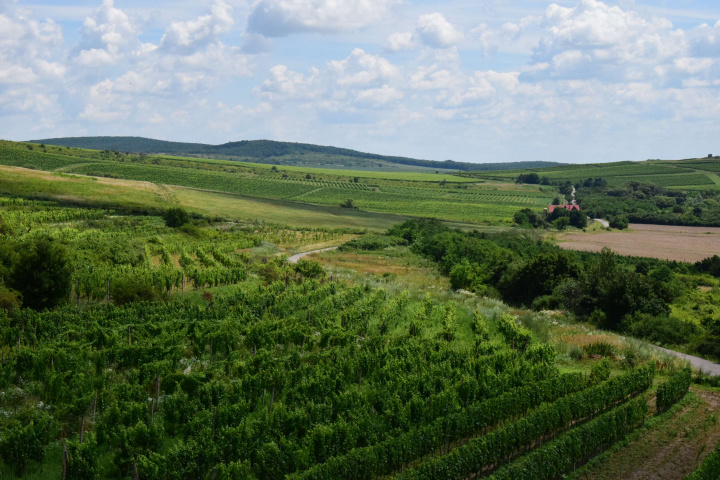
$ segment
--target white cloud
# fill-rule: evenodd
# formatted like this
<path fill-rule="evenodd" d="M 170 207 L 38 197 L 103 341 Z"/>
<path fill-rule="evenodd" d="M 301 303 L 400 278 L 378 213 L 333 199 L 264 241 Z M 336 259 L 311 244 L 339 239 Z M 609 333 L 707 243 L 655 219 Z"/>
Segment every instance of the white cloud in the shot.
<path fill-rule="evenodd" d="M 229 32 L 235 23 L 231 7 L 222 0 L 216 0 L 211 9 L 211 14 L 201 16 L 194 20 L 185 22 L 172 22 L 166 31 L 161 41 L 162 47 L 174 51 L 186 53 L 206 46 L 211 43 L 218 42 L 221 35 Z"/>
<path fill-rule="evenodd" d="M 412 32 L 398 32 L 390 35 L 387 39 L 385 48 L 389 51 L 396 52 L 413 48 L 417 45 L 417 43 Z"/>
<path fill-rule="evenodd" d="M 337 83 L 340 85 L 351 86 L 363 86 L 376 85 L 391 80 L 400 74 L 399 68 L 383 57 L 369 54 L 359 48 L 354 50 L 345 60 L 339 61 L 332 61 L 328 63 L 329 68 L 337 77 Z"/>
<path fill-rule="evenodd" d="M 91 67 L 116 64 L 139 45 L 138 36 L 140 32 L 137 20 L 132 18 L 122 10 L 115 8 L 113 0 L 104 0 L 102 6 L 95 11 L 93 15 L 85 19 L 82 30 L 83 41 L 76 47 L 75 59 L 80 65 Z"/>
<path fill-rule="evenodd" d="M 263 81 L 259 89 L 262 95 L 272 100 L 287 98 L 311 98 L 316 97 L 319 93 L 316 89 L 316 82 L 320 73 L 316 68 L 312 68 L 309 76 L 289 70 L 287 66 L 283 65 L 277 65 L 270 69 L 271 77 Z"/>
<path fill-rule="evenodd" d="M 296 33 L 308 32 L 335 33 L 352 31 L 381 20 L 386 16 L 391 7 L 399 3 L 398 0 L 261 0 L 254 4 L 253 8 L 248 21 L 248 31 L 270 37 L 281 37 Z"/>
<path fill-rule="evenodd" d="M 377 106 L 386 104 L 403 98 L 404 94 L 399 90 L 393 87 L 386 85 L 381 86 L 383 87 L 363 90 L 358 93 L 355 100 L 360 103 L 368 103 Z"/>
<path fill-rule="evenodd" d="M 433 48 L 447 48 L 455 45 L 463 39 L 463 35 L 440 13 L 434 13 L 430 14 L 419 16 L 415 32 L 417 36 L 423 44 Z"/>
<path fill-rule="evenodd" d="M 422 45 L 434 49 L 447 49 L 455 46 L 465 37 L 459 30 L 446 19 L 444 15 L 438 12 L 419 16 L 413 32 L 399 32 L 391 34 L 387 39 L 385 43 L 385 49 L 391 52 L 397 52 L 403 50 L 407 50 Z"/>
<path fill-rule="evenodd" d="M 687 53 L 688 43 L 682 30 L 675 29 L 667 19 L 655 17 L 646 18 L 637 12 L 606 4 L 597 0 L 582 0 L 578 6 L 569 8 L 551 4 L 537 23 L 543 31 L 540 45 L 535 54 L 535 62 L 540 63 L 550 63 L 554 68 L 547 72 L 556 75 L 583 78 L 595 77 L 613 81 L 621 81 L 653 78 L 657 76 L 656 65 L 670 62 Z"/>

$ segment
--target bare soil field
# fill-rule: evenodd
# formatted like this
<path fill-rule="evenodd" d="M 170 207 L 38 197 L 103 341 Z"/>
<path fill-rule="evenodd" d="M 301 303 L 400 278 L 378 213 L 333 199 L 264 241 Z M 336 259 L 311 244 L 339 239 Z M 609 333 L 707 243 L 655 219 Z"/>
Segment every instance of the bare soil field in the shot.
<path fill-rule="evenodd" d="M 562 249 L 597 252 L 606 246 L 621 255 L 648 257 L 689 262 L 696 262 L 713 255 L 720 255 L 720 228 L 706 227 L 695 227 L 630 224 L 628 231 L 616 232 L 582 233 L 572 233 L 561 235 L 559 245 Z"/>

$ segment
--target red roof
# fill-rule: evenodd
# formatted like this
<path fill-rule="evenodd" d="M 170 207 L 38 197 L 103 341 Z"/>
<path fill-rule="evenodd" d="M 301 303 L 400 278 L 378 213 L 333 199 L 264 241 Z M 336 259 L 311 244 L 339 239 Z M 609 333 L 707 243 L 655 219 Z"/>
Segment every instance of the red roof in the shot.
<path fill-rule="evenodd" d="M 556 208 L 560 208 L 568 210 L 578 210 L 579 212 L 580 208 L 579 205 L 549 205 L 548 210 L 549 213 L 552 213 Z"/>

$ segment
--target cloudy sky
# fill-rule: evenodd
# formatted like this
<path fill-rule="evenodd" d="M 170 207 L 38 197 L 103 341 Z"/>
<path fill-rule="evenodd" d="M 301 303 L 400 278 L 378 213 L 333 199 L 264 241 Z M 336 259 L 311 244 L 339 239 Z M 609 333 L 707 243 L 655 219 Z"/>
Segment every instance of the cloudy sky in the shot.
<path fill-rule="evenodd" d="M 583 162 L 686 157 L 720 153 L 720 7 L 716 0 L 571 0 L 267 0 L 0 0 L 0 138 L 16 140 L 82 135 L 136 135 L 170 140 L 212 143 L 261 138 L 339 146 L 372 152 L 430 159 L 481 162 L 536 160 Z"/>

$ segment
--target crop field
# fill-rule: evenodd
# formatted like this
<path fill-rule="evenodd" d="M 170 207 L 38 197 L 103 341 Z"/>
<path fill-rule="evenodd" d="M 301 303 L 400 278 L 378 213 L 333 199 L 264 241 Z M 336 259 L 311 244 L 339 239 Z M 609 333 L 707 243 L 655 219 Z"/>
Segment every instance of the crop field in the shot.
<path fill-rule="evenodd" d="M 656 184 L 667 187 L 674 187 L 717 188 L 717 176 L 713 172 L 720 172 L 720 159 L 699 160 L 663 161 L 654 160 L 643 162 L 617 162 L 605 164 L 587 165 L 573 165 L 522 170 L 509 170 L 497 172 L 480 172 L 472 174 L 477 178 L 483 179 L 512 181 L 522 173 L 536 172 L 540 177 L 546 177 L 552 182 L 562 181 L 581 182 L 588 178 L 602 177 L 612 186 L 621 186 L 633 181 Z"/>
<path fill-rule="evenodd" d="M 713 255 L 720 255 L 720 228 L 630 224 L 630 231 L 590 233 L 581 232 L 564 234 L 560 237 L 558 245 L 564 249 L 573 250 L 598 252 L 607 247 L 622 255 L 656 258 L 688 262 L 696 262 Z"/>
<path fill-rule="evenodd" d="M 176 187 L 182 187 L 234 194 L 248 199 L 283 200 L 335 209 L 350 199 L 355 207 L 362 211 L 399 215 L 432 217 L 452 221 L 486 224 L 509 225 L 516 210 L 525 207 L 543 208 L 556 196 L 554 188 L 478 183 L 478 179 L 448 175 L 406 172 L 368 172 L 280 167 L 224 161 L 188 159 L 163 156 L 159 157 L 127 156 L 117 153 L 47 147 L 47 151 L 35 145 L 32 150 L 23 144 L 4 142 L 0 146 L 0 164 L 56 172 L 102 178 L 146 182 L 157 185 L 160 193 L 169 192 Z M 188 200 L 192 195 L 185 193 L 183 205 L 201 210 L 209 208 L 203 205 L 191 205 Z M 175 201 L 172 195 L 166 195 L 166 201 Z M 5 193 L 14 193 L 6 187 Z M 231 199 L 225 197 L 225 204 Z M 250 215 L 241 218 L 254 218 Z"/>

